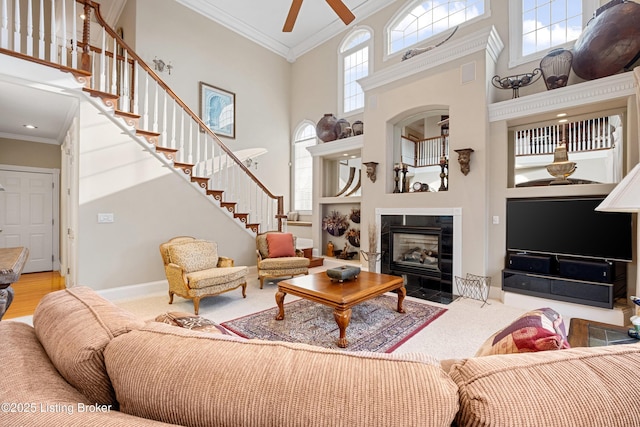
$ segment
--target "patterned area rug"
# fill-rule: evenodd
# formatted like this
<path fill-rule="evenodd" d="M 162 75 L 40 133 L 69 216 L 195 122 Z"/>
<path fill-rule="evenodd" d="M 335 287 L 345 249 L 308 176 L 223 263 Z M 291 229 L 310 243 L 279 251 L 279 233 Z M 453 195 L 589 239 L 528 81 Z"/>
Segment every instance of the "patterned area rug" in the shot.
<path fill-rule="evenodd" d="M 391 352 L 444 313 L 446 309 L 405 299 L 403 304 L 406 314 L 397 313 L 397 297 L 384 295 L 352 307 L 352 317 L 346 331 L 348 346 L 345 350 L 354 351 Z M 225 328 L 243 337 L 303 343 L 329 348 L 340 349 L 336 343 L 339 336 L 339 330 L 334 318 L 332 308 L 306 300 L 297 300 L 284 305 L 285 319 L 281 321 L 276 321 L 277 307 L 222 323 Z"/>

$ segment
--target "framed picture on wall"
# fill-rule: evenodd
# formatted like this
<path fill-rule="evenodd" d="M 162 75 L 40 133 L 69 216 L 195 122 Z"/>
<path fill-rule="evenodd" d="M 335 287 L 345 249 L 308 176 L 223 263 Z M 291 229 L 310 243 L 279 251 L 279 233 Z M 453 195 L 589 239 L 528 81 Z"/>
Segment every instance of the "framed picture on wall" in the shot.
<path fill-rule="evenodd" d="M 235 93 L 213 86 L 200 81 L 200 116 L 204 123 L 217 135 L 231 138 L 235 138 Z"/>

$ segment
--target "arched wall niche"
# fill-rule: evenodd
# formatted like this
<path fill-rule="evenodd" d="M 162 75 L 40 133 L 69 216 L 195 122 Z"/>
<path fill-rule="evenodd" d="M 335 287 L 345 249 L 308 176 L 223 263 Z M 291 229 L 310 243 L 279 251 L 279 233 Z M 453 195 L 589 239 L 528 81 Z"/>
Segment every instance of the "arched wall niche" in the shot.
<path fill-rule="evenodd" d="M 396 193 L 413 192 L 437 191 L 443 187 L 440 175 L 442 171 L 441 164 L 442 159 L 449 159 L 449 127 L 448 123 L 449 113 L 449 106 L 443 105 L 430 105 L 413 108 L 398 114 L 389 121 L 390 127 L 390 138 L 393 143 L 392 157 L 387 164 L 393 165 L 394 169 L 393 179 L 398 176 L 398 185 L 394 183 L 392 191 Z M 396 169 L 401 169 L 397 174 Z M 406 169 L 406 174 L 402 171 Z"/>

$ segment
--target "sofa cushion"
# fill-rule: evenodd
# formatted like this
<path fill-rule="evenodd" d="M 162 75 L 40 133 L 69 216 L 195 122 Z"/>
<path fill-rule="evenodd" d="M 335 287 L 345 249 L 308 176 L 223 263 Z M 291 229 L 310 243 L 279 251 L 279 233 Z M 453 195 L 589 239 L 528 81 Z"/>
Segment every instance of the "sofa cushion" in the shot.
<path fill-rule="evenodd" d="M 305 268 L 309 266 L 310 261 L 308 258 L 300 257 L 283 257 L 279 258 L 270 258 L 264 259 L 259 262 L 259 270 L 286 270 L 296 268 Z"/>
<path fill-rule="evenodd" d="M 287 257 L 293 257 L 297 254 L 295 254 L 294 242 L 292 233 L 269 233 L 266 237 L 268 249 L 268 255 L 270 258 Z"/>
<path fill-rule="evenodd" d="M 88 287 L 76 287 L 46 294 L 36 308 L 33 317 L 33 323 L 39 340 L 55 367 L 66 380 L 94 403 L 118 405 L 104 364 L 103 351 L 110 340 L 120 335 L 143 326 L 144 322 L 128 312 L 116 306 L 100 296 Z"/>
<path fill-rule="evenodd" d="M 151 323 L 143 328 L 112 340 L 105 350 L 105 362 L 123 412 L 157 420 L 193 426 L 252 425 L 278 426 L 287 425 L 321 426 L 334 425 L 357 426 L 450 426 L 458 407 L 457 387 L 432 358 L 426 355 L 399 355 L 364 353 L 350 353 L 297 344 L 240 339 L 224 335 L 204 334 L 159 323 Z"/>
<path fill-rule="evenodd" d="M 566 334 L 563 320 L 559 313 L 549 308 L 542 308 L 525 313 L 509 325 L 488 338 L 477 352 L 475 356 L 484 356 L 494 354 L 504 354 L 564 349 L 570 347 Z"/>
<path fill-rule="evenodd" d="M 462 363 L 455 364 L 449 373 L 459 387 L 460 411 L 457 417 L 458 426 L 555 426 L 566 425 L 579 426 L 640 426 L 640 411 L 633 410 L 637 404 L 638 372 L 640 372 L 640 344 L 631 344 L 604 347 L 576 348 L 564 350 L 489 356 L 468 359 Z"/>
<path fill-rule="evenodd" d="M 156 317 L 154 321 L 165 323 L 170 325 L 203 332 L 231 335 L 230 332 L 220 325 L 204 317 L 184 312 L 166 312 Z"/>
<path fill-rule="evenodd" d="M 107 405 L 97 407 L 85 396 L 67 382 L 58 372 L 51 362 L 37 338 L 34 328 L 24 323 L 7 320 L 0 322 L 0 359 L 2 363 L 2 375 L 0 375 L 0 402 L 11 405 L 1 412 L 0 424 L 4 426 L 24 426 L 35 427 L 66 426 L 73 427 L 96 426 L 119 426 L 135 427 L 150 426 L 168 426 L 166 424 L 140 418 L 118 412 Z"/>
<path fill-rule="evenodd" d="M 194 271 L 186 274 L 188 285 L 190 289 L 200 289 L 228 283 L 245 278 L 248 272 L 248 268 L 245 266 L 240 266 L 238 267 L 212 268 L 210 269 Z"/>
<path fill-rule="evenodd" d="M 170 261 L 180 266 L 188 273 L 195 271 L 205 270 L 217 267 L 218 259 L 217 244 L 210 241 L 200 240 L 196 240 L 169 246 L 168 253 Z"/>

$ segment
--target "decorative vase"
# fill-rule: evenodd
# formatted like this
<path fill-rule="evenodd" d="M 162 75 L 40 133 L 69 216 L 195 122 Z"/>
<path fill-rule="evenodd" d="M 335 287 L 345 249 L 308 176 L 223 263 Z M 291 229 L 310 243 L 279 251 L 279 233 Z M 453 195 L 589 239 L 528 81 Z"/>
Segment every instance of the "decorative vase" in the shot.
<path fill-rule="evenodd" d="M 368 261 L 368 271 L 371 272 L 376 272 L 377 263 L 380 259 L 382 255 L 382 253 L 374 252 L 366 252 L 362 250 L 360 252 L 365 260 Z"/>
<path fill-rule="evenodd" d="M 335 125 L 335 130 L 338 139 L 342 139 L 347 138 L 351 136 L 351 129 L 349 121 L 343 118 L 342 118 L 338 120 L 337 121 Z"/>
<path fill-rule="evenodd" d="M 329 142 L 338 139 L 338 135 L 336 131 L 336 125 L 338 120 L 332 113 L 328 113 L 323 116 L 318 122 L 316 126 L 316 131 L 318 138 L 325 142 Z"/>
<path fill-rule="evenodd" d="M 363 122 L 359 120 L 357 121 L 355 121 L 352 125 L 352 130 L 354 135 L 359 135 L 363 134 Z"/>
<path fill-rule="evenodd" d="M 540 64 L 545 84 L 548 90 L 564 87 L 567 85 L 570 72 L 572 67 L 573 55 L 568 49 L 559 48 L 551 51 L 541 60 Z"/>

